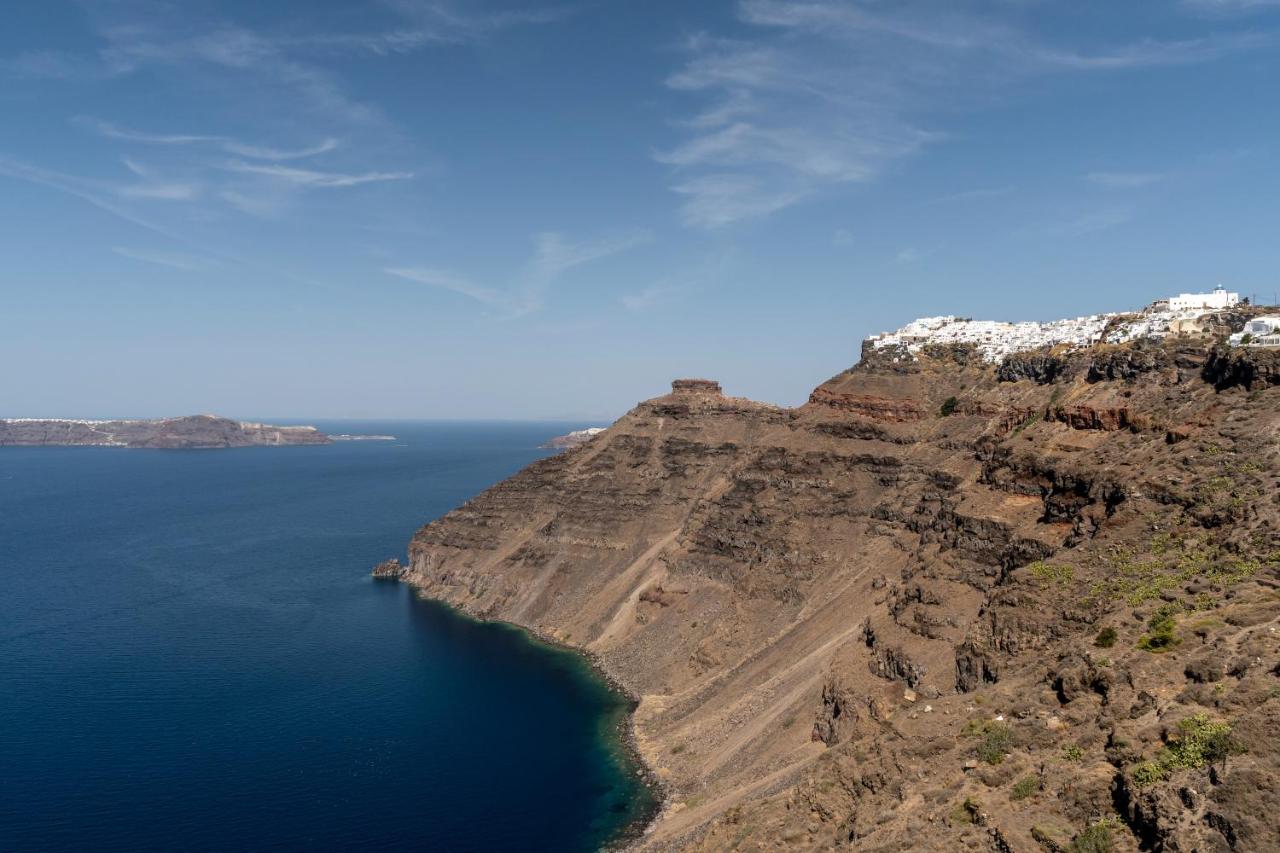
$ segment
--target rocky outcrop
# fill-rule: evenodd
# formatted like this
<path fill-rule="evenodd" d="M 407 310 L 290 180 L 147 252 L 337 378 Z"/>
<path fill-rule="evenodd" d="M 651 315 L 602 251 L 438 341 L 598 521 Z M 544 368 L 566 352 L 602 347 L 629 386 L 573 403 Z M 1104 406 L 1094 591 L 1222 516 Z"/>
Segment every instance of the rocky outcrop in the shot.
<path fill-rule="evenodd" d="M 376 565 L 371 572 L 372 577 L 378 579 L 399 580 L 404 573 L 405 569 L 398 558 L 391 558 Z"/>
<path fill-rule="evenodd" d="M 665 395 L 640 403 L 590 444 L 534 464 L 418 531 L 403 580 L 474 615 L 521 624 L 555 640 L 584 648 L 640 701 L 632 724 L 639 752 L 665 785 L 667 806 L 640 845 L 652 849 L 1033 850 L 1068 846 L 1106 815 L 1115 850 L 1279 850 L 1280 775 L 1270 742 L 1280 738 L 1280 542 L 1276 542 L 1280 404 L 1260 356 L 1250 354 L 1253 392 L 1228 403 L 1215 385 L 1243 368 L 1224 367 L 1193 347 L 1172 344 L 1155 354 L 1146 345 L 1077 351 L 1066 369 L 1034 357 L 1012 372 L 953 353 L 880 352 L 815 388 L 806 405 L 789 410 L 724 395 L 715 383 L 680 381 Z M 1175 767 L 1154 783 L 1136 769 L 1164 754 L 1175 722 L 1197 712 L 1227 724 L 1245 750 L 1218 766 Z"/>
<path fill-rule="evenodd" d="M 1166 347 L 1143 341 L 1128 347 L 1103 347 L 1098 349 L 1090 360 L 1087 373 L 1087 382 L 1111 381 L 1120 381 L 1131 382 L 1143 375 L 1166 369 L 1173 364 L 1173 358 Z"/>
<path fill-rule="evenodd" d="M 1028 352 L 1012 353 L 1004 358 L 997 369 L 997 379 L 1002 382 L 1009 382 L 1027 380 L 1040 384 L 1049 384 L 1069 376 L 1078 371 L 1079 367 L 1078 360 L 1067 353 L 1056 353 L 1051 350 L 1037 350 Z"/>
<path fill-rule="evenodd" d="M 153 420 L 82 420 L 0 419 L 0 446 L 46 446 L 61 445 L 167 449 L 205 449 L 262 446 L 329 444 L 332 439 L 312 426 L 281 426 L 235 421 L 210 414 Z"/>
<path fill-rule="evenodd" d="M 1280 385 L 1280 349 L 1253 347 L 1220 347 L 1214 349 L 1204 363 L 1202 374 L 1204 379 L 1220 391 L 1241 385 L 1247 390 Z"/>
<path fill-rule="evenodd" d="M 811 405 L 824 407 L 848 414 L 856 415 L 875 421 L 894 423 L 903 423 L 922 419 L 925 415 L 918 401 L 907 399 L 896 399 L 864 394 L 841 394 L 820 387 L 812 393 L 809 399 Z"/>

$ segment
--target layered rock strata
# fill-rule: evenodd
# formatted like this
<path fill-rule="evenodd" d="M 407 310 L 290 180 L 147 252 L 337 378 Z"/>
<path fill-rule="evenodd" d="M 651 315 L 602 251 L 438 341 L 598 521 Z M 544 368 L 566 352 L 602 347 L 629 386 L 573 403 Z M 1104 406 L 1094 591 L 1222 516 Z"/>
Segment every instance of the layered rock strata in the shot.
<path fill-rule="evenodd" d="M 638 749 L 666 787 L 666 808 L 640 844 L 652 849 L 1060 850 L 1106 836 L 1114 850 L 1280 850 L 1280 544 L 1280 395 L 1271 354 L 1195 348 L 1169 342 L 1021 356 L 990 366 L 960 347 L 913 355 L 878 352 L 819 386 L 801 408 L 788 409 L 724 395 L 714 382 L 678 380 L 670 394 L 641 403 L 592 442 L 530 466 L 417 532 L 403 577 L 423 592 L 480 617 L 510 621 L 586 651 L 639 698 L 633 726 Z"/>

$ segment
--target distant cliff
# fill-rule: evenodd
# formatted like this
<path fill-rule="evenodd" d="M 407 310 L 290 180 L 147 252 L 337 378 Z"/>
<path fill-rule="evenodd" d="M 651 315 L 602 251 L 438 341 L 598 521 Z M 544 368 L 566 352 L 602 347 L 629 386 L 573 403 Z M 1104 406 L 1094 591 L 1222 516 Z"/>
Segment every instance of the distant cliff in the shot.
<path fill-rule="evenodd" d="M 277 445 L 313 445 L 331 443 L 330 437 L 311 426 L 280 426 L 236 421 L 211 415 L 197 415 L 182 417 L 148 420 L 0 419 L 0 446 L 102 446 L 167 449 L 205 449 Z"/>
<path fill-rule="evenodd" d="M 879 349 L 815 389 L 806 405 L 787 409 L 726 396 L 711 382 L 678 381 L 670 394 L 639 404 L 596 439 L 533 464 L 417 532 L 400 575 L 426 596 L 584 648 L 640 700 L 633 722 L 637 749 L 666 787 L 666 808 L 640 846 L 650 850 L 1112 851 L 1280 850 L 1280 391 L 1280 350 L 1230 350 L 1193 339 L 1017 354 L 991 365 L 965 345 Z"/>

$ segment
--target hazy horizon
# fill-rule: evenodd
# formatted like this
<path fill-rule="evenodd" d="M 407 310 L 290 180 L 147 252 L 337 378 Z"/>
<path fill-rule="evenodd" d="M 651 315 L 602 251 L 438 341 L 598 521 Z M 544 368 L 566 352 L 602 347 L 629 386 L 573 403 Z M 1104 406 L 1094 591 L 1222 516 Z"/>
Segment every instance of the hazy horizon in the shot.
<path fill-rule="evenodd" d="M 0 249 L 7 261 L 0 307 L 0 416 L 93 417 L 265 412 L 289 419 L 610 420 L 684 375 L 717 378 L 728 393 L 793 406 L 824 379 L 856 362 L 862 337 L 926 314 L 1041 320 L 1139 307 L 1162 295 L 1224 286 L 1271 302 L 1278 285 L 1276 112 L 1280 4 L 1250 0 L 1166 0 L 1145 4 L 913 0 L 897 4 L 832 0 L 633 4 L 596 0 L 558 4 L 419 0 L 295 3 L 48 0 L 9 7 L 0 40 L 0 93 L 8 131 L 0 142 Z"/>

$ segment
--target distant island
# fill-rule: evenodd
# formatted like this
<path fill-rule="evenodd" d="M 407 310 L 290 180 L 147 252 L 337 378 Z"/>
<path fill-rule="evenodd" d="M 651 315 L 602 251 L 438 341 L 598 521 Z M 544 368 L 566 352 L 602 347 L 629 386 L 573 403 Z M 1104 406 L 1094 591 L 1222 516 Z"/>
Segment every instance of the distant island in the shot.
<path fill-rule="evenodd" d="M 237 421 L 212 415 L 195 415 L 172 418 L 113 420 L 10 418 L 0 420 L 0 446 L 98 446 L 163 449 L 208 449 L 257 446 L 319 445 L 332 443 L 331 437 L 312 426 L 283 426 Z"/>

